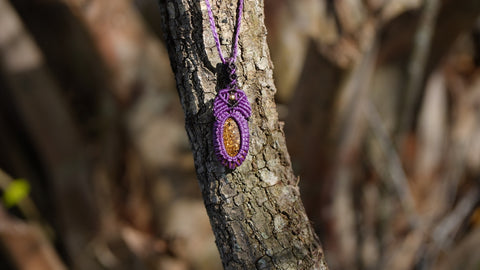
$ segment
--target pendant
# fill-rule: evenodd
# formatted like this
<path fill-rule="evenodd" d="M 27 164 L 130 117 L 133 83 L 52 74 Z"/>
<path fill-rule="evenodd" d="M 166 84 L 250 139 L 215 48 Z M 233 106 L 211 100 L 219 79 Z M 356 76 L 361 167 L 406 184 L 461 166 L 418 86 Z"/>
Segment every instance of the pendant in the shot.
<path fill-rule="evenodd" d="M 213 132 L 215 153 L 220 162 L 225 166 L 231 169 L 234 169 L 242 164 L 247 155 L 249 147 L 249 136 L 248 119 L 251 114 L 251 107 L 246 95 L 243 91 L 235 87 L 234 89 L 221 89 L 214 101 L 213 113 L 215 117 L 214 128 Z"/>

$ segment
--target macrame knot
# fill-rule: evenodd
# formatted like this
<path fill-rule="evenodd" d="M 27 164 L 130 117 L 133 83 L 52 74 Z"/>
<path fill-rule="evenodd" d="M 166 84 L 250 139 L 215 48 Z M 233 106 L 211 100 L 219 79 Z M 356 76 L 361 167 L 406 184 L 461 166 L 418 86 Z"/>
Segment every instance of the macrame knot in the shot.
<path fill-rule="evenodd" d="M 226 70 L 228 77 L 229 81 L 228 88 L 232 90 L 233 91 L 235 91 L 237 87 L 237 79 L 236 68 L 235 59 L 231 58 L 228 58 L 226 64 L 227 62 Z"/>

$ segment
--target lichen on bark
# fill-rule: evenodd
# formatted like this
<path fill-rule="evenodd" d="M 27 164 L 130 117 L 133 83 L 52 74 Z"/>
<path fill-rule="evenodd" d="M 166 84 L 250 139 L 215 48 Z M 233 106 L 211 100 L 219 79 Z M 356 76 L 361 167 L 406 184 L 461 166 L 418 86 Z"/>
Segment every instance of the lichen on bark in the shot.
<path fill-rule="evenodd" d="M 252 107 L 252 115 L 249 120 L 250 134 L 250 152 L 243 164 L 234 170 L 228 170 L 218 162 L 214 153 L 212 138 L 213 117 L 212 104 L 217 91 L 223 84 L 220 61 L 208 22 L 206 7 L 204 1 L 178 0 L 161 0 L 160 5 L 166 41 L 181 103 L 185 112 L 187 133 L 191 143 L 198 179 L 221 257 L 225 269 L 327 269 L 320 244 L 309 222 L 301 201 L 296 178 L 292 170 L 283 131 L 278 119 L 274 100 L 275 88 L 273 81 L 272 65 L 267 45 L 262 0 L 246 1 L 239 42 L 239 52 L 237 60 L 237 71 L 239 86 L 247 95 Z M 224 54 L 230 54 L 236 18 L 237 0 L 213 1 L 213 11 Z"/>

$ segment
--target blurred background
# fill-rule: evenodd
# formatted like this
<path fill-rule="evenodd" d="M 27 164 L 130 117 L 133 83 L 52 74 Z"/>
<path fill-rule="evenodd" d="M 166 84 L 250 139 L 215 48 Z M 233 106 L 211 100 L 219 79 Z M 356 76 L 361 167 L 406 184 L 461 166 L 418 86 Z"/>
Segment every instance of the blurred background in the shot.
<path fill-rule="evenodd" d="M 330 269 L 480 269 L 480 21 L 480 2 L 476 0 L 265 0 L 265 16 L 277 90 L 276 97 L 280 119 L 284 124 L 288 147 L 307 212 L 324 248 Z M 0 269 L 179 269 L 213 270 L 222 268 L 196 179 L 192 155 L 184 128 L 184 120 L 162 35 L 158 6 L 155 0 L 0 0 Z"/>

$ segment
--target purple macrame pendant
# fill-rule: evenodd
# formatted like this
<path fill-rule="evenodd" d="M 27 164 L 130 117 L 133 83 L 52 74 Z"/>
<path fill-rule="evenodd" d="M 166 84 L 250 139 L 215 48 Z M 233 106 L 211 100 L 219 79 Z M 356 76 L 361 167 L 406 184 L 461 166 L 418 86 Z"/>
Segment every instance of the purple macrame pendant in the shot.
<path fill-rule="evenodd" d="M 242 164 L 247 155 L 249 147 L 249 136 L 248 119 L 251 114 L 251 107 L 246 95 L 243 91 L 236 87 L 233 89 L 221 89 L 214 101 L 213 113 L 216 119 L 214 125 L 214 144 L 216 156 L 223 165 L 233 169 Z"/>
<path fill-rule="evenodd" d="M 228 87 L 219 91 L 215 99 L 213 108 L 215 119 L 213 135 L 215 152 L 220 162 L 231 169 L 234 169 L 242 164 L 247 155 L 249 147 L 249 136 L 248 119 L 251 114 L 251 109 L 250 104 L 244 92 L 238 88 L 235 62 L 237 57 L 238 43 L 244 0 L 239 0 L 237 22 L 234 34 L 234 39 L 231 58 L 226 59 L 223 55 L 217 31 L 216 32 L 215 22 L 209 0 L 205 0 L 212 32 L 221 61 L 225 66 L 226 75 L 228 75 Z"/>

